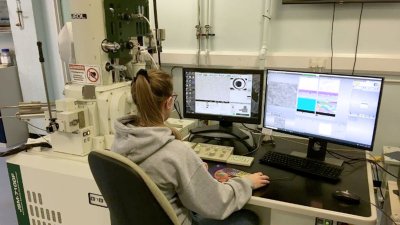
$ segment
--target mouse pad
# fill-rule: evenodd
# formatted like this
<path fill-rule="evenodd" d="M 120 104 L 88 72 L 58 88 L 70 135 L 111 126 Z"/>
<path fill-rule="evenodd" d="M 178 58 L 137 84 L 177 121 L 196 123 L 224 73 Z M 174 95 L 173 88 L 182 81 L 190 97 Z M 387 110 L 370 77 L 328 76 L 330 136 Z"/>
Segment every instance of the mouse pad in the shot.
<path fill-rule="evenodd" d="M 227 167 L 224 165 L 219 165 L 219 164 L 215 166 L 210 168 L 209 169 L 209 173 L 218 181 L 224 183 L 222 182 L 226 182 L 230 179 L 234 177 L 241 177 L 249 174 L 247 172 L 233 168 Z"/>

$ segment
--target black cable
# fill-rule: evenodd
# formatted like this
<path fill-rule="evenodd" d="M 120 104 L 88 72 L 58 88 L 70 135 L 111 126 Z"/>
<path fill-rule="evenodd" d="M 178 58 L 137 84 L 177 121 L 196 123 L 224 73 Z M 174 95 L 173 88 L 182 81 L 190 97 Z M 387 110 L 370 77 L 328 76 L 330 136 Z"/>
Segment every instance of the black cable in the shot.
<path fill-rule="evenodd" d="M 363 13 L 364 3 L 361 3 L 361 7 L 359 19 L 358 30 L 357 35 L 356 50 L 355 48 L 354 62 L 352 71 L 352 75 L 354 75 L 356 63 L 357 59 L 358 49 L 359 40 L 360 32 L 362 17 Z"/>
<path fill-rule="evenodd" d="M 176 100 L 176 102 L 174 102 L 174 107 L 177 112 L 180 119 L 183 119 L 182 112 L 180 110 L 180 105 L 179 101 Z M 173 66 L 170 71 L 171 76 L 173 76 L 173 70 L 177 68 L 184 68 L 181 66 Z"/>
<path fill-rule="evenodd" d="M 179 110 L 180 115 L 181 113 L 182 118 L 183 118 L 181 109 L 180 104 L 180 102 L 178 101 L 176 101 L 178 110 Z"/>
<path fill-rule="evenodd" d="M 28 125 L 33 127 L 39 130 L 47 132 L 46 130 L 38 127 L 30 123 L 25 121 Z"/>
<path fill-rule="evenodd" d="M 23 151 L 26 151 L 34 147 L 41 147 L 52 148 L 52 146 L 48 143 L 40 142 L 42 143 L 38 143 L 26 144 L 16 147 L 5 152 L 1 152 L 0 155 L 0 157 L 4 157 L 13 155 Z"/>
<path fill-rule="evenodd" d="M 379 167 L 384 171 L 394 177 L 398 179 L 400 179 L 399 178 L 391 173 L 385 169 L 380 165 L 374 161 L 373 160 L 369 160 L 364 158 L 354 158 L 348 157 L 338 153 L 330 151 L 327 150 L 328 153 L 332 155 L 333 154 L 335 154 L 342 157 L 343 158 L 349 159 L 351 161 L 356 161 L 360 162 L 362 161 L 366 161 L 373 164 L 374 165 Z M 395 224 L 396 224 L 396 221 L 395 221 L 382 209 L 376 205 L 371 202 L 361 199 L 360 200 L 362 201 L 372 205 L 379 210 L 382 214 L 388 218 Z M 282 139 L 284 139 L 283 137 Z"/>
<path fill-rule="evenodd" d="M 331 73 L 333 73 L 333 52 L 334 54 L 333 47 L 333 33 L 334 29 L 335 15 L 336 7 L 336 3 L 333 3 L 333 13 L 332 18 L 331 33 Z"/>
<path fill-rule="evenodd" d="M 376 163 L 376 162 L 372 160 L 367 160 L 371 163 L 374 163 L 375 164 L 382 170 L 388 174 L 392 176 L 397 179 L 399 179 L 399 177 L 393 174 L 387 170 L 378 163 Z"/>
<path fill-rule="evenodd" d="M 379 177 L 379 173 L 378 168 L 376 164 L 374 164 L 376 174 L 376 178 L 377 182 L 381 182 Z M 380 184 L 379 189 L 382 199 L 383 202 L 384 198 L 383 192 Z"/>
<path fill-rule="evenodd" d="M 171 76 L 173 76 L 173 70 L 177 68 L 184 68 L 181 66 L 173 66 L 170 71 Z"/>
<path fill-rule="evenodd" d="M 253 149 L 254 147 L 254 149 L 242 155 L 245 156 L 252 154 L 259 150 L 263 141 L 262 140 L 264 135 L 263 134 L 260 130 L 254 129 L 247 126 L 243 123 L 241 123 L 242 126 L 249 131 L 252 136 L 252 137 L 254 144 Z M 255 143 L 254 133 L 255 134 L 260 134 L 260 137 L 257 143 Z M 271 138 L 270 142 L 273 143 L 273 141 Z"/>
<path fill-rule="evenodd" d="M 336 152 L 334 152 L 327 150 L 328 153 L 332 154 L 332 153 L 337 155 L 343 158 L 349 159 L 351 161 L 358 161 L 356 162 L 366 161 L 372 164 L 374 164 L 380 168 L 382 170 L 388 174 L 392 176 L 397 179 L 399 179 L 398 176 L 395 175 L 390 172 L 383 167 L 378 163 L 373 160 L 362 158 L 351 158 L 343 155 Z"/>
<path fill-rule="evenodd" d="M 251 136 L 252 136 L 253 142 L 253 149 L 250 151 L 244 154 L 240 154 L 243 156 L 247 156 L 252 154 L 258 151 L 260 148 L 263 142 L 262 139 L 266 136 L 261 132 L 259 131 L 248 127 L 242 123 L 243 126 L 249 131 Z M 258 142 L 256 144 L 256 139 L 254 135 L 254 134 L 258 134 L 261 136 L 258 138 Z"/>
<path fill-rule="evenodd" d="M 43 137 L 45 136 L 41 136 L 39 137 L 43 139 L 49 144 L 51 143 L 45 138 Z"/>
<path fill-rule="evenodd" d="M 189 131 L 188 141 L 191 142 L 192 138 L 192 133 Z"/>
<path fill-rule="evenodd" d="M 181 114 L 180 111 L 177 106 L 176 102 L 174 102 L 174 107 L 180 119 L 184 119 L 183 118 Z"/>
<path fill-rule="evenodd" d="M 339 157 L 347 159 L 349 161 L 344 161 L 344 163 L 351 165 L 355 163 L 361 162 L 362 161 L 366 161 L 366 159 L 364 158 L 354 158 L 348 157 L 344 155 L 342 155 L 336 152 L 333 152 L 329 150 L 327 150 L 327 153 L 334 157 L 338 159 L 340 159 Z"/>
<path fill-rule="evenodd" d="M 256 129 L 251 128 L 247 126 L 243 123 L 241 123 L 242 126 L 248 130 L 253 132 L 256 133 L 261 133 L 261 131 Z"/>
<path fill-rule="evenodd" d="M 38 127 L 33 125 L 30 123 L 26 121 L 25 121 L 28 125 L 40 130 L 47 132 L 47 131 Z M 40 136 L 40 138 L 42 138 L 49 144 L 51 143 L 45 138 L 43 137 L 45 136 Z"/>
<path fill-rule="evenodd" d="M 158 34 L 158 20 L 157 5 L 157 1 L 155 0 L 153 0 L 153 9 L 154 13 L 155 29 L 155 33 L 156 37 L 155 37 L 157 41 L 156 44 L 156 45 L 161 47 L 161 43 L 160 38 Z M 161 69 L 161 59 L 160 48 L 157 53 L 158 57 L 159 68 L 160 67 Z"/>
<path fill-rule="evenodd" d="M 394 221 L 391 217 L 392 216 L 390 216 L 382 209 L 376 205 L 371 202 L 361 199 L 360 200 L 362 201 L 372 205 L 376 208 L 385 216 L 390 219 L 393 223 L 393 224 L 397 224 L 399 222 Z"/>

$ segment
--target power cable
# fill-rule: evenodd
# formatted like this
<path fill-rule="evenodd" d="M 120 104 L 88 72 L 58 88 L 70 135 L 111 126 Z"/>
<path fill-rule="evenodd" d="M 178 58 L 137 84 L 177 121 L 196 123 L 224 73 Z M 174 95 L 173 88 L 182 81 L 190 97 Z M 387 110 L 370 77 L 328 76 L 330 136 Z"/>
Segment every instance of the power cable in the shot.
<path fill-rule="evenodd" d="M 34 147 L 41 147 L 52 148 L 52 146 L 48 143 L 41 142 L 41 143 L 24 144 L 20 146 L 16 147 L 5 152 L 1 152 L 0 155 L 0 157 L 5 157 L 13 155 L 23 151 L 26 151 Z"/>
<path fill-rule="evenodd" d="M 333 47 L 333 37 L 334 29 L 335 15 L 336 7 L 336 3 L 333 3 L 333 13 L 332 17 L 331 32 L 331 61 L 330 59 L 331 63 L 331 73 L 333 73 L 333 52 L 334 54 Z"/>
<path fill-rule="evenodd" d="M 179 106 L 176 106 L 180 103 L 177 104 L 178 101 L 176 101 L 175 103 L 174 101 L 174 106 L 175 110 L 177 113 L 180 119 L 184 119 L 183 118 L 180 111 Z"/>
<path fill-rule="evenodd" d="M 358 28 L 357 37 L 355 53 L 354 58 L 354 62 L 352 71 L 352 75 L 354 75 L 357 59 L 358 49 L 359 42 L 360 32 L 361 25 L 363 12 L 364 4 L 365 3 L 361 3 L 361 7 L 359 19 Z"/>

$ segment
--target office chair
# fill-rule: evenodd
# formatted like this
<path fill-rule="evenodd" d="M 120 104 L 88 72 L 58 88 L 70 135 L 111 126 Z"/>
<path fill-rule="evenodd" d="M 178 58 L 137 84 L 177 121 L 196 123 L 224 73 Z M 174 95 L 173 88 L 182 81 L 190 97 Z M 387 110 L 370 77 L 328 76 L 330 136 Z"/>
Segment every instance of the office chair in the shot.
<path fill-rule="evenodd" d="M 145 172 L 137 165 L 125 157 L 113 152 L 103 151 L 91 151 L 88 158 L 90 168 L 97 185 L 106 202 L 110 212 L 111 225 L 179 225 L 178 219 L 172 207 L 162 192 Z"/>

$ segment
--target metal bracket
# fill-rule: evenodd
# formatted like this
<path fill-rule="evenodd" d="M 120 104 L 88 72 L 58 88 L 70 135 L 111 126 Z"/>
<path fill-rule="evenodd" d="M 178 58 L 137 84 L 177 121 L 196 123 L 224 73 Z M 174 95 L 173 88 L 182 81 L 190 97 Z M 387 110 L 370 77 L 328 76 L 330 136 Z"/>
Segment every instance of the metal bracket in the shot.
<path fill-rule="evenodd" d="M 20 27 L 21 30 L 24 29 L 23 14 L 23 13 L 20 0 L 17 0 L 17 12 L 16 10 L 18 17 L 18 23 L 16 23 L 16 26 Z"/>

